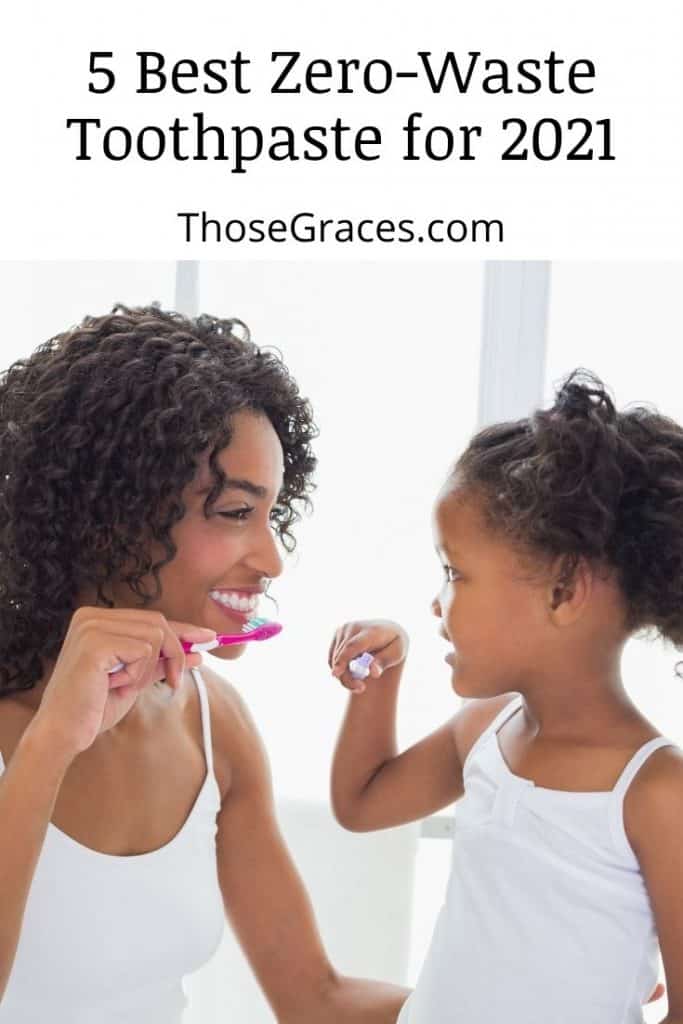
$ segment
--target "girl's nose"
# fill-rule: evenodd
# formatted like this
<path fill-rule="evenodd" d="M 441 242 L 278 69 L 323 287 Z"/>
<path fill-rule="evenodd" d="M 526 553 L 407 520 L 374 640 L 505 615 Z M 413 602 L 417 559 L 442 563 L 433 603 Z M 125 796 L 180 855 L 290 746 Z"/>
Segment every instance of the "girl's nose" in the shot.
<path fill-rule="evenodd" d="M 441 618 L 442 616 L 442 612 L 439 600 L 436 596 L 431 603 L 431 608 L 432 612 L 436 617 Z"/>

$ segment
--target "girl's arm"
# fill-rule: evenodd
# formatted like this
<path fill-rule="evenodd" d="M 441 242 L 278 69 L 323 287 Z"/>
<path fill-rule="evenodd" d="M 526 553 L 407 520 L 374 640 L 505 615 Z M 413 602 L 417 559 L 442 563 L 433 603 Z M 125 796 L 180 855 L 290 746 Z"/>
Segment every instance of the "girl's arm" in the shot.
<path fill-rule="evenodd" d="M 226 911 L 236 935 L 279 1024 L 394 1024 L 409 991 L 389 983 L 341 976 L 330 963 L 320 937 L 309 897 L 283 840 L 275 816 L 269 768 L 265 751 L 249 714 L 237 694 L 217 675 L 203 668 L 202 674 L 210 684 L 212 721 L 215 750 L 227 754 L 230 764 L 230 785 L 218 817 L 217 858 L 219 880 Z"/>
<path fill-rule="evenodd" d="M 348 662 L 366 650 L 374 655 L 371 672 L 362 689 L 350 697 L 333 760 L 331 792 L 333 809 L 340 824 L 353 831 L 368 831 L 396 826 L 428 816 L 457 800 L 463 793 L 462 766 L 473 742 L 511 697 L 507 695 L 490 700 L 475 700 L 464 706 L 454 717 L 428 736 L 399 754 L 396 741 L 396 712 L 399 686 L 408 646 L 407 636 L 400 626 L 383 620 L 350 623 L 337 631 L 330 652 L 330 664 L 334 672 L 350 690 L 359 687 L 348 671 Z"/>
<path fill-rule="evenodd" d="M 669 1003 L 668 1014 L 660 1024 L 683 1024 L 683 754 L 674 748 L 663 748 L 653 754 L 638 773 L 627 793 L 624 803 L 624 825 L 631 845 L 638 859 L 647 887 L 654 914 L 665 971 Z"/>
<path fill-rule="evenodd" d="M 461 796 L 463 791 L 462 768 L 456 745 L 454 721 L 450 720 L 419 742 L 399 754 L 395 734 L 396 705 L 402 665 L 385 670 L 380 680 L 372 681 L 364 693 L 350 697 L 333 758 L 331 785 L 331 801 L 335 816 L 341 825 L 352 831 L 368 831 L 392 827 L 423 818 L 449 805 Z"/>
<path fill-rule="evenodd" d="M 54 741 L 39 722 L 26 729 L 0 780 L 0 904 L 0 1001 L 4 994 L 14 961 L 28 895 L 58 792 L 72 756 L 60 743 Z"/>

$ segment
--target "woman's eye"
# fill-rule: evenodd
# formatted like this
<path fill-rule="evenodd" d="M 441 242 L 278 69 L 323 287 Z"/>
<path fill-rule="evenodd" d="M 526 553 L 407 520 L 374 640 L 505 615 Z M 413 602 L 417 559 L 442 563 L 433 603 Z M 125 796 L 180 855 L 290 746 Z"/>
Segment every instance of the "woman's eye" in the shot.
<path fill-rule="evenodd" d="M 449 583 L 455 582 L 459 575 L 456 569 L 451 566 L 447 565 L 443 565 L 442 567 L 444 571 L 446 579 Z"/>
<path fill-rule="evenodd" d="M 220 511 L 216 514 L 224 518 L 239 521 L 245 521 L 253 511 L 253 507 L 247 507 L 231 510 Z"/>

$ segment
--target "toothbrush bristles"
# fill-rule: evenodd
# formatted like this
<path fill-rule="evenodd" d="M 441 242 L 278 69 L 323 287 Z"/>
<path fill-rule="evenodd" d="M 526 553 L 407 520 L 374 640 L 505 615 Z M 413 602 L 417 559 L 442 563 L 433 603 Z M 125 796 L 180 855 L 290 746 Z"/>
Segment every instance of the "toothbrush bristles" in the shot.
<path fill-rule="evenodd" d="M 242 629 L 242 632 L 248 632 L 255 629 L 259 628 L 261 625 L 265 624 L 268 620 L 262 617 L 254 617 L 247 620 Z"/>

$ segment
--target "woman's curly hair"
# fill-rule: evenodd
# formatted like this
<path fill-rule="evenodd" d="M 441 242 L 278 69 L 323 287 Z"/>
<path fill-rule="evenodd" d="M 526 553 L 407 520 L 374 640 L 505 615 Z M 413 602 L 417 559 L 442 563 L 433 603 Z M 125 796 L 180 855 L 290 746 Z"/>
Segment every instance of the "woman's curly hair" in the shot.
<path fill-rule="evenodd" d="M 601 381 L 590 371 L 580 368 L 572 372 L 559 386 L 553 406 L 518 421 L 496 424 L 477 433 L 454 467 L 455 478 L 481 495 L 487 525 L 526 552 L 559 561 L 563 568 L 560 582 L 570 580 L 581 557 L 596 567 L 615 571 L 626 604 L 628 632 L 648 629 L 678 647 L 683 646 L 683 427 L 648 406 L 629 407 L 619 413 Z"/>
<path fill-rule="evenodd" d="M 244 323 L 203 315 L 193 319 L 152 306 L 132 309 L 118 304 L 108 316 L 86 317 L 80 325 L 44 343 L 29 358 L 16 361 L 0 378 L 0 694 L 33 687 L 43 672 L 41 657 L 56 657 L 83 586 L 96 588 L 98 602 L 110 607 L 105 585 L 120 574 L 144 605 L 159 594 L 159 571 L 177 553 L 170 533 L 186 512 L 180 495 L 198 470 L 200 456 L 207 451 L 214 483 L 204 505 L 207 510 L 219 494 L 224 478 L 216 457 L 231 441 L 231 415 L 244 408 L 265 413 L 276 431 L 284 451 L 284 481 L 271 518 L 287 551 L 295 547 L 291 527 L 310 504 L 311 478 L 316 462 L 310 446 L 317 433 L 309 402 L 303 398 L 279 355 L 255 346 Z M 144 577 L 154 580 L 155 593 L 146 591 Z M 151 550 L 165 553 L 154 561 Z"/>

